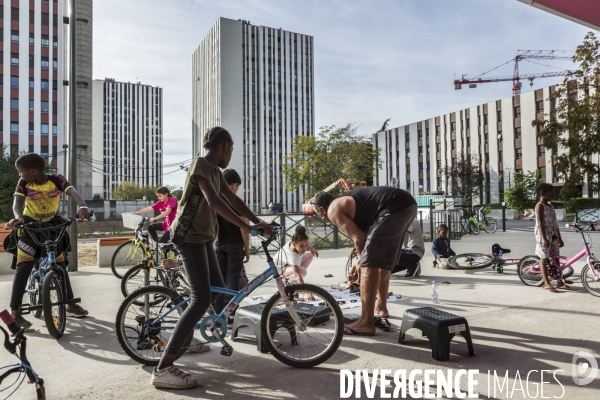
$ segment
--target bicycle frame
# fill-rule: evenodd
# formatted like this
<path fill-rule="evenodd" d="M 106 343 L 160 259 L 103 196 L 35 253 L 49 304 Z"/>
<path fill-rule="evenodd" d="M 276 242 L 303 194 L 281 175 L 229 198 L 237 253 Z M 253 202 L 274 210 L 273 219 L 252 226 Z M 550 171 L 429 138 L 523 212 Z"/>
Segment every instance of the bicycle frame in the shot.
<path fill-rule="evenodd" d="M 233 297 L 227 304 L 220 313 L 216 314 L 219 317 L 226 321 L 229 316 L 239 303 L 252 293 L 255 289 L 263 284 L 271 278 L 275 278 L 280 295 L 291 317 L 298 326 L 304 326 L 295 309 L 287 297 L 285 290 L 285 286 L 279 273 L 268 251 L 268 246 L 273 239 L 273 236 L 267 240 L 262 242 L 263 248 L 267 257 L 267 261 L 268 265 L 267 269 L 250 281 L 241 289 L 237 292 L 226 288 L 210 286 L 211 292 L 232 296 Z M 155 319 L 151 324 L 152 328 L 163 330 L 172 330 L 174 326 L 162 326 L 157 327 L 155 324 L 160 322 L 166 318 L 169 314 L 191 300 L 187 298 L 169 309 Z M 202 326 L 202 320 L 195 324 L 194 329 L 200 329 Z M 208 311 L 210 315 L 215 315 L 214 309 L 211 304 Z M 225 344 L 222 337 L 221 342 Z M 148 310 L 146 304 L 146 314 Z"/>

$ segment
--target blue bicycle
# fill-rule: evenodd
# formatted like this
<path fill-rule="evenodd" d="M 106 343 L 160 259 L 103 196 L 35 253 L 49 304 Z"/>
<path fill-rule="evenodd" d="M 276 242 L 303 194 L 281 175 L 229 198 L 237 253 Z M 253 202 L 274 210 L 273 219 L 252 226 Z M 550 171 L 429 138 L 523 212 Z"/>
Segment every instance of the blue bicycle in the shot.
<path fill-rule="evenodd" d="M 223 345 L 221 354 L 227 356 L 232 355 L 233 349 L 226 340 L 228 317 L 237 306 L 258 287 L 271 279 L 275 279 L 278 290 L 263 306 L 261 322 L 261 335 L 268 351 L 280 361 L 292 367 L 307 368 L 323 363 L 335 353 L 343 338 L 343 314 L 336 300 L 325 289 L 309 284 L 291 284 L 280 275 L 268 250 L 269 244 L 276 239 L 278 227 L 274 225 L 272 234 L 265 240 L 261 241 L 268 263 L 267 269 L 252 280 L 238 292 L 219 287 L 210 286 L 214 301 L 218 295 L 228 295 L 233 297 L 218 315 L 212 306 L 208 309 L 207 313 L 195 326 L 206 341 L 214 343 L 219 342 Z M 131 293 L 122 303 L 116 316 L 116 329 L 119 342 L 124 351 L 134 360 L 142 364 L 152 366 L 157 365 L 173 330 L 179 318 L 187 306 L 189 299 L 169 288 L 158 286 L 146 286 Z M 185 353 L 192 339 L 193 331 L 181 348 L 178 358 Z M 261 232 L 252 231 L 253 236 L 258 236 Z"/>
<path fill-rule="evenodd" d="M 63 335 L 66 327 L 66 305 L 82 302 L 80 298 L 66 299 L 67 290 L 63 270 L 56 262 L 58 244 L 62 240 L 67 228 L 77 218 L 71 218 L 57 225 L 49 226 L 36 222 L 16 225 L 16 229 L 23 229 L 37 245 L 46 249 L 47 256 L 40 260 L 37 267 L 32 270 L 26 292 L 29 296 L 30 304 L 21 304 L 20 311 L 23 315 L 32 313 L 38 319 L 43 311 L 46 326 L 51 336 L 57 339 Z M 38 237 L 45 237 L 43 241 Z"/>
<path fill-rule="evenodd" d="M 13 389 L 4 399 L 12 396 L 21 385 L 27 376 L 29 379 L 29 383 L 35 383 L 35 386 L 38 400 L 45 400 L 45 394 L 44 381 L 36 374 L 26 356 L 26 338 L 24 334 L 24 330 L 16 324 L 8 311 L 5 310 L 0 313 L 0 318 L 7 326 L 13 335 L 14 339 L 11 343 L 9 335 L 5 329 L 1 327 L 0 328 L 4 335 L 4 346 L 7 351 L 15 356 L 19 359 L 20 363 L 2 367 L 0 367 L 0 393 Z M 8 382 L 7 378 L 13 374 L 17 374 L 16 380 Z M 17 350 L 19 350 L 19 354 L 17 356 Z M 7 371 L 1 372 L 3 370 Z"/>

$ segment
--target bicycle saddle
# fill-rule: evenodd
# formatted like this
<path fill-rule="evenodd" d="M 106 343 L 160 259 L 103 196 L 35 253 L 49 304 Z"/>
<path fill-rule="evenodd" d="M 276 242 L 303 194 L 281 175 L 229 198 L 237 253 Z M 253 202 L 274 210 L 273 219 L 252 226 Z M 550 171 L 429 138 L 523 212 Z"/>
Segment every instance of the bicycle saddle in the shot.
<path fill-rule="evenodd" d="M 166 243 L 159 243 L 159 247 L 161 251 L 166 251 L 173 250 L 174 248 L 174 244 L 170 242 Z"/>
<path fill-rule="evenodd" d="M 507 254 L 511 252 L 511 250 L 509 249 L 504 249 L 498 244 L 496 243 L 492 245 L 492 254 L 500 254 L 498 253 Z"/>

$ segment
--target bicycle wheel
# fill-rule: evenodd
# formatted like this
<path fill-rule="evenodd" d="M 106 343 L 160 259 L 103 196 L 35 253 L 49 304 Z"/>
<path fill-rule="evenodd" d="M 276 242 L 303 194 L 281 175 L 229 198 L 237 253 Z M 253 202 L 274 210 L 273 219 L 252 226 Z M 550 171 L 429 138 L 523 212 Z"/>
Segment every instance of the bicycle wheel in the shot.
<path fill-rule="evenodd" d="M 33 270 L 30 277 L 30 282 L 28 286 L 27 291 L 29 295 L 30 305 L 35 306 L 33 305 L 38 305 L 42 304 L 42 288 L 40 284 L 40 277 L 37 273 L 37 270 Z M 40 317 L 42 313 L 42 309 L 41 308 L 32 312 L 32 315 L 36 318 Z"/>
<path fill-rule="evenodd" d="M 493 258 L 488 255 L 480 253 L 464 253 L 448 258 L 448 266 L 452 269 L 463 270 L 480 269 L 485 268 L 493 264 Z"/>
<path fill-rule="evenodd" d="M 472 234 L 477 235 L 480 233 L 480 229 L 478 225 L 471 221 L 469 223 L 469 230 Z"/>
<path fill-rule="evenodd" d="M 522 258 L 517 265 L 517 272 L 519 277 L 524 284 L 528 286 L 539 287 L 544 283 L 541 273 L 533 274 L 529 273 L 529 268 L 536 268 L 539 272 L 540 264 L 540 260 L 538 256 L 534 255 L 529 255 Z"/>
<path fill-rule="evenodd" d="M 118 246 L 113 255 L 111 261 L 111 271 L 117 278 L 122 279 L 127 270 L 128 270 L 133 266 L 140 262 L 146 257 L 144 245 L 140 243 L 136 245 L 136 240 L 132 238 L 128 241 Z"/>
<path fill-rule="evenodd" d="M 592 264 L 594 270 L 593 273 L 589 265 L 587 265 L 582 269 L 581 276 L 581 280 L 584 287 L 589 293 L 596 297 L 600 297 L 600 280 L 596 281 L 594 278 L 594 274 L 600 278 L 600 265 L 597 261 Z"/>
<path fill-rule="evenodd" d="M 492 233 L 496 232 L 497 228 L 497 222 L 494 218 L 490 217 L 486 217 L 483 224 L 484 226 L 484 230 L 488 233 Z"/>
<path fill-rule="evenodd" d="M 348 257 L 348 260 L 346 264 L 345 277 L 347 279 L 349 275 L 351 269 L 353 265 L 354 261 L 357 257 L 357 256 L 354 252 L 354 250 L 352 250 L 352 251 Z"/>
<path fill-rule="evenodd" d="M 173 311 L 161 321 L 154 324 L 156 318 L 185 299 L 169 288 L 158 286 L 147 286 L 134 291 L 123 301 L 118 310 L 115 323 L 116 332 L 119 343 L 126 354 L 136 361 L 144 365 L 153 366 L 157 365 L 171 336 L 173 329 L 187 306 L 187 302 Z M 186 352 L 193 337 L 193 330 L 184 342 L 177 356 L 178 359 Z M 155 299 L 162 299 L 157 303 Z"/>
<path fill-rule="evenodd" d="M 126 272 L 121 281 L 121 292 L 125 298 L 135 290 L 142 287 L 152 285 L 164 285 L 162 281 L 159 278 L 157 269 L 154 267 L 149 267 L 144 263 L 139 263 L 127 271 Z M 145 283 L 147 278 L 147 283 Z"/>
<path fill-rule="evenodd" d="M 63 334 L 66 326 L 66 306 L 64 302 L 66 298 L 64 291 L 64 285 L 62 275 L 52 270 L 46 273 L 43 284 L 42 293 L 42 299 L 43 311 L 45 323 L 50 335 L 56 339 L 60 338 Z"/>
<path fill-rule="evenodd" d="M 309 368 L 323 363 L 335 353 L 342 341 L 344 324 L 342 311 L 333 297 L 325 290 L 317 286 L 309 284 L 299 284 L 286 287 L 288 299 L 298 312 L 304 326 L 297 326 L 286 310 L 285 305 L 278 292 L 271 297 L 264 307 L 261 322 L 261 329 L 263 340 L 269 351 L 275 358 L 287 365 L 297 368 Z M 312 296 L 317 303 L 309 300 Z M 315 307 L 311 304 L 320 304 Z"/>

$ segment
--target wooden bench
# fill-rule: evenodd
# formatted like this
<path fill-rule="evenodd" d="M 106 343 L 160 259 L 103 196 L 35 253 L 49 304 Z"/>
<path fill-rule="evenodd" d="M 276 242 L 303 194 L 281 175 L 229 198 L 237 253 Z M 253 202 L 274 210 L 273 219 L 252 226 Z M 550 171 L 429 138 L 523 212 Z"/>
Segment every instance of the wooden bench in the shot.
<path fill-rule="evenodd" d="M 129 236 L 127 237 L 110 237 L 102 238 L 98 239 L 98 245 L 101 246 L 117 246 L 127 242 L 133 237 Z"/>

